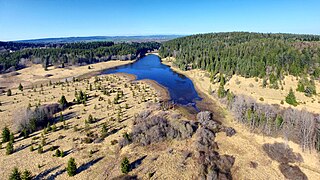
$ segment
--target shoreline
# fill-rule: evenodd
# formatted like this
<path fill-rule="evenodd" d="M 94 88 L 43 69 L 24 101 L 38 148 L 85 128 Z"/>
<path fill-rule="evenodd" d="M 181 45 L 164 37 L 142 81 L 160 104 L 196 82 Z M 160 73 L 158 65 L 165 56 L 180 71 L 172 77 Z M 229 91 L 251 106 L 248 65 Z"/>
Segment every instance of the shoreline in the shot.
<path fill-rule="evenodd" d="M 165 65 L 169 66 L 172 70 L 180 74 L 184 75 L 189 78 L 192 82 L 198 94 L 202 99 L 201 101 L 196 101 L 196 105 L 198 106 L 200 110 L 209 110 L 214 112 L 215 116 L 219 113 L 217 112 L 221 112 L 223 106 L 221 106 L 220 102 L 209 95 L 205 89 L 198 83 L 196 79 L 192 77 L 190 73 L 187 72 L 189 71 L 183 71 L 172 65 L 172 61 L 169 61 L 165 58 L 160 58 L 162 57 L 158 55 L 161 60 L 161 62 Z M 221 122 L 222 119 L 219 117 L 220 118 L 216 119 L 217 121 Z M 209 101 L 208 99 L 212 100 L 213 101 Z"/>
<path fill-rule="evenodd" d="M 248 171 L 254 174 L 260 172 L 247 167 L 253 158 L 259 165 L 267 167 L 271 165 L 262 165 L 271 159 L 265 156 L 265 152 L 261 149 L 264 144 L 282 143 L 287 144 L 296 153 L 300 154 L 303 158 L 305 162 L 298 165 L 302 172 L 308 176 L 306 177 L 317 177 L 320 173 L 312 170 L 318 167 L 314 160 L 314 157 L 319 155 L 313 150 L 307 153 L 303 151 L 298 144 L 292 141 L 288 141 L 280 136 L 268 136 L 255 132 L 251 132 L 249 128 L 243 124 L 237 122 L 231 112 L 226 109 L 225 105 L 213 96 L 211 96 L 206 88 L 206 78 L 202 81 L 197 71 L 183 71 L 173 66 L 171 61 L 159 56 L 163 64 L 167 65 L 177 72 L 184 75 L 192 80 L 196 89 L 196 90 L 203 99 L 199 104 L 199 110 L 202 105 L 209 110 L 213 112 L 213 116 L 214 120 L 221 119 L 220 123 L 227 127 L 231 127 L 236 130 L 236 134 L 230 138 L 224 133 L 217 133 L 216 140 L 219 147 L 218 154 L 227 154 L 235 157 L 235 162 L 234 167 L 244 167 L 239 169 L 234 168 L 230 170 L 234 176 L 243 177 Z M 311 167 L 307 162 L 314 164 Z M 279 169 L 276 165 L 273 169 Z M 251 156 L 252 152 L 255 156 Z M 210 103 L 207 106 L 206 103 Z"/>
<path fill-rule="evenodd" d="M 153 80 L 149 79 L 146 79 L 142 80 L 138 80 L 138 81 L 144 82 L 148 84 L 154 88 L 159 94 L 161 100 L 164 101 L 168 101 L 172 98 L 170 98 L 170 94 L 167 88 L 166 88 L 157 82 Z"/>
<path fill-rule="evenodd" d="M 170 94 L 167 88 L 166 88 L 157 82 L 153 80 L 149 79 L 147 79 L 137 80 L 137 79 L 136 75 L 131 74 L 127 73 L 114 73 L 114 75 L 121 76 L 128 78 L 130 81 L 137 82 L 143 82 L 151 86 L 159 93 L 159 97 L 162 101 L 166 101 L 170 100 Z"/>

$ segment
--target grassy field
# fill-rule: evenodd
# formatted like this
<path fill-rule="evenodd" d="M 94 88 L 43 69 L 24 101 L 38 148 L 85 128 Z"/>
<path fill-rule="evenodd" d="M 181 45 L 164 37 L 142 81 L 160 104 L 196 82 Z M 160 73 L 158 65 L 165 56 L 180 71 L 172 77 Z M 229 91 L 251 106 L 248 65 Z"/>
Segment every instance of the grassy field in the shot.
<path fill-rule="evenodd" d="M 237 132 L 234 136 L 228 137 L 223 133 L 218 133 L 216 138 L 219 148 L 218 152 L 221 154 L 227 154 L 236 157 L 234 165 L 231 170 L 234 177 L 238 179 L 278 179 L 283 176 L 278 167 L 280 163 L 269 158 L 262 147 L 267 143 L 282 143 L 286 144 L 293 149 L 293 152 L 298 153 L 302 156 L 304 162 L 295 163 L 309 179 L 320 179 L 320 163 L 318 159 L 320 158 L 318 153 L 314 151 L 308 152 L 302 152 L 302 151 L 298 144 L 281 138 L 276 138 L 265 136 L 251 132 L 248 128 L 241 124 L 237 123 L 234 119 L 233 115 L 224 108 L 225 106 L 218 101 L 215 97 L 209 94 L 209 87 L 211 86 L 212 91 L 216 91 L 219 86 L 218 84 L 212 85 L 210 78 L 205 71 L 198 70 L 182 71 L 172 65 L 172 59 L 162 59 L 163 63 L 168 65 L 176 71 L 189 77 L 193 82 L 197 90 L 203 94 L 214 103 L 214 107 L 219 109 L 220 113 L 225 117 L 220 118 L 223 125 L 233 127 Z M 285 80 L 284 90 L 278 90 L 261 87 L 262 80 L 256 81 L 252 78 L 244 78 L 236 76 L 233 76 L 231 80 L 227 82 L 225 88 L 230 90 L 236 94 L 243 94 L 252 97 L 257 101 L 263 103 L 278 104 L 284 107 L 288 107 L 288 104 L 280 104 L 281 100 L 284 100 L 290 89 L 291 88 L 297 87 L 297 80 L 292 77 L 286 77 Z M 304 102 L 295 107 L 290 107 L 300 109 L 304 108 L 311 112 L 320 113 L 319 102 L 318 104 L 319 95 L 312 97 L 306 97 L 303 93 L 295 92 L 298 102 Z M 259 164 L 255 169 L 251 167 L 252 162 Z M 320 86 L 318 81 L 317 84 L 317 91 L 320 92 Z M 263 102 L 259 100 L 261 96 L 265 99 Z M 240 84 L 235 82 L 240 80 Z M 221 116 L 217 114 L 216 117 Z"/>
<path fill-rule="evenodd" d="M 110 68 L 131 63 L 135 61 L 125 61 L 111 60 L 113 61 L 102 62 L 90 65 L 84 66 L 71 66 L 63 68 L 54 67 L 54 66 L 49 67 L 47 71 L 45 71 L 41 64 L 36 64 L 38 65 L 33 64 L 26 68 L 13 72 L 5 74 L 0 76 L 0 87 L 11 88 L 17 88 L 20 83 L 25 86 L 39 85 L 42 83 L 46 83 L 50 80 L 54 82 L 62 80 L 69 78 L 90 75 L 96 75 L 99 71 Z"/>
<path fill-rule="evenodd" d="M 123 158 L 127 156 L 133 168 L 128 174 L 143 179 L 198 179 L 201 166 L 195 144 L 200 139 L 196 132 L 192 137 L 185 139 L 169 139 L 142 146 L 136 143 L 132 143 L 122 148 L 119 145 L 125 134 L 132 132 L 136 116 L 141 113 L 149 113 L 153 116 L 163 117 L 173 124 L 182 120 L 188 122 L 196 122 L 196 117 L 192 115 L 183 107 L 171 108 L 165 104 L 157 102 L 169 99 L 167 90 L 155 82 L 149 80 L 135 81 L 134 75 L 124 74 L 118 74 L 94 76 L 95 72 L 100 70 L 99 64 L 94 64 L 91 69 L 84 67 L 79 67 L 61 74 L 58 73 L 59 69 L 49 69 L 48 73 L 54 74 L 51 79 L 43 79 L 44 73 L 38 78 L 30 79 L 30 85 L 26 85 L 23 91 L 12 87 L 12 96 L 8 96 L 4 93 L 0 95 L 1 109 L 0 115 L 1 121 L 0 128 L 7 126 L 15 132 L 14 153 L 6 156 L 6 147 L 7 143 L 3 143 L 0 152 L 0 174 L 6 179 L 14 167 L 30 170 L 35 177 L 41 179 L 69 179 L 65 168 L 70 157 L 75 158 L 78 168 L 77 175 L 70 179 L 110 179 L 122 176 L 120 165 Z M 198 92 L 205 98 L 205 102 L 211 103 L 207 108 L 212 108 L 214 118 L 220 121 L 224 127 L 233 127 L 237 133 L 230 138 L 223 132 L 217 132 L 211 143 L 217 142 L 218 147 L 217 152 L 221 155 L 230 155 L 236 158 L 231 171 L 233 179 L 275 179 L 284 178 L 282 173 L 279 169 L 280 162 L 270 158 L 263 147 L 267 144 L 283 143 L 289 146 L 293 152 L 300 155 L 303 160 L 289 164 L 298 166 L 309 179 L 320 179 L 318 155 L 316 152 L 303 152 L 298 144 L 279 138 L 267 137 L 259 134 L 253 133 L 243 125 L 235 122 L 233 117 L 215 97 L 209 94 L 210 78 L 201 70 L 184 71 L 171 67 L 176 71 L 189 77 L 193 82 Z M 20 120 L 26 115 L 25 111 L 29 105 L 33 110 L 37 106 L 47 105 L 57 103 L 63 94 L 71 105 L 62 112 L 62 122 L 60 112 L 54 115 L 56 131 L 48 131 L 40 130 L 33 133 L 27 138 L 19 137 L 18 129 Z M 76 99 L 75 92 L 81 90 L 88 94 L 88 101 L 84 104 L 75 104 Z M 54 157 L 55 152 L 54 148 L 58 148 L 65 153 L 65 157 Z M 118 104 L 113 102 L 118 93 L 122 94 Z M 236 77 L 241 83 L 242 87 L 246 85 L 245 80 Z M 38 145 L 43 145 L 43 153 L 38 153 Z M 89 114 L 93 117 L 94 121 L 88 124 Z M 230 87 L 234 80 L 230 80 L 226 86 Z M 71 78 L 77 73 L 79 80 Z M 172 65 L 169 61 L 164 60 L 165 64 Z M 264 103 L 269 103 L 266 95 Z M 107 133 L 103 132 L 103 127 L 107 128 Z M 105 88 L 111 93 L 104 93 Z M 265 91 L 269 88 L 260 88 Z M 15 83 L 21 82 L 20 78 Z M 110 63 L 108 67 L 114 67 Z M 258 84 L 253 86 L 259 88 Z M 297 99 L 300 100 L 297 92 Z M 33 152 L 29 149 L 33 147 Z M 27 72 L 31 73 L 30 68 Z"/>
<path fill-rule="evenodd" d="M 69 82 L 58 85 L 53 84 L 51 85 L 44 84 L 30 89 L 24 89 L 22 92 L 17 89 L 12 89 L 12 96 L 1 95 L 0 100 L 2 103 L 0 116 L 2 117 L 1 129 L 6 125 L 12 130 L 17 131 L 18 127 L 17 120 L 24 116 L 24 112 L 29 103 L 33 110 L 36 105 L 40 105 L 57 103 L 62 95 L 66 96 L 67 101 L 72 102 L 75 97 L 75 91 L 82 90 L 88 94 L 89 100 L 85 105 L 81 104 L 76 104 L 61 112 L 65 122 L 59 122 L 60 114 L 55 115 L 57 120 L 56 124 L 57 131 L 44 134 L 44 131 L 38 131 L 30 135 L 27 139 L 20 138 L 17 133 L 14 145 L 15 152 L 10 155 L 5 155 L 6 151 L 4 142 L 0 151 L 0 161 L 1 165 L 0 174 L 6 178 L 15 165 L 21 169 L 28 169 L 36 176 L 42 178 L 48 178 L 67 179 L 67 174 L 65 168 L 67 161 L 70 157 L 74 157 L 77 163 L 81 168 L 76 178 L 84 179 L 88 178 L 99 179 L 107 177 L 114 177 L 121 175 L 120 166 L 121 159 L 125 156 L 129 157 L 130 161 L 138 159 L 145 154 L 149 154 L 145 161 L 150 161 L 155 155 L 159 159 L 149 168 L 158 169 L 170 167 L 170 165 L 164 162 L 169 161 L 175 162 L 179 155 L 168 158 L 165 152 L 169 144 L 163 143 L 158 145 L 159 149 L 146 149 L 130 146 L 120 151 L 117 144 L 112 145 L 111 141 L 117 141 L 121 138 L 123 133 L 130 131 L 132 120 L 136 114 L 148 108 L 147 104 L 157 102 L 162 98 L 166 99 L 160 93 L 166 92 L 159 86 L 155 88 L 156 83 L 151 83 L 147 81 L 132 81 L 134 77 L 123 74 L 116 75 L 104 75 L 74 82 Z M 99 142 L 85 143 L 84 140 L 89 132 L 100 139 L 101 131 L 103 125 L 106 125 L 108 130 L 108 136 Z M 124 95 L 119 104 L 112 103 L 116 94 L 104 95 L 102 91 L 97 88 L 104 87 L 112 89 L 116 92 L 122 90 Z M 57 157 L 53 157 L 54 152 L 49 149 L 56 146 L 65 152 L 66 156 L 62 158 Z M 152 170 L 144 169 L 142 173 L 140 168 L 131 172 L 142 177 L 148 176 L 148 172 Z M 171 168 L 172 172 L 165 173 L 168 178 L 177 175 L 175 170 L 178 165 L 174 163 Z M 168 143 L 173 147 L 186 147 L 184 143 L 172 141 Z M 94 123 L 86 124 L 84 120 L 88 119 L 89 113 L 96 119 Z M 42 154 L 37 153 L 37 146 L 45 141 Z M 31 146 L 35 149 L 32 153 L 30 150 Z M 177 152 L 177 154 L 182 154 L 182 152 Z M 160 172 L 158 176 L 163 176 Z M 91 84 L 92 90 L 89 89 Z"/>

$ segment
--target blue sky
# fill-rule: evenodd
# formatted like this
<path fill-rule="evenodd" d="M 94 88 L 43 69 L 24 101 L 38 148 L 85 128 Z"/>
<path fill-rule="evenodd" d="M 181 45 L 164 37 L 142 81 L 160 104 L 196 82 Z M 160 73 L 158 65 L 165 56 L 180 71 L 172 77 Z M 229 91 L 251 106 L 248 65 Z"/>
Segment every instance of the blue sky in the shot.
<path fill-rule="evenodd" d="M 92 0 L 0 0 L 0 41 L 56 37 L 110 35 L 141 35 L 164 34 L 192 34 L 210 32 L 242 31 L 259 32 L 281 32 L 307 34 L 320 34 L 320 0 L 204 0 L 103 0 L 105 1 Z"/>

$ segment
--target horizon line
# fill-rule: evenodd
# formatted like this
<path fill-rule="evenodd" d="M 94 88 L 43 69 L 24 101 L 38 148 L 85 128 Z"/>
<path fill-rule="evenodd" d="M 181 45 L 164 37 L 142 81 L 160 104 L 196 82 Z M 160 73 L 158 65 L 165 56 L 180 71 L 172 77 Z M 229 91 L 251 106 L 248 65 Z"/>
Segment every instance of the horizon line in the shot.
<path fill-rule="evenodd" d="M 283 32 L 267 32 L 249 31 L 218 31 L 214 32 L 207 32 L 189 33 L 185 33 L 177 34 L 179 33 L 167 34 L 147 34 L 141 35 L 143 34 L 129 35 L 91 35 L 85 36 L 87 35 L 81 36 L 69 36 L 49 37 L 43 37 L 26 39 L 6 40 L 0 40 L 0 42 L 10 42 L 29 41 L 41 40 L 50 39 L 58 39 L 77 38 L 81 38 L 100 37 L 133 37 L 156 36 L 187 36 L 203 34 L 218 33 L 224 33 L 241 32 L 252 33 L 271 34 L 283 34 L 302 35 L 309 35 L 320 36 L 320 32 L 319 34 L 313 33 L 315 34 L 309 33 L 303 33 Z"/>

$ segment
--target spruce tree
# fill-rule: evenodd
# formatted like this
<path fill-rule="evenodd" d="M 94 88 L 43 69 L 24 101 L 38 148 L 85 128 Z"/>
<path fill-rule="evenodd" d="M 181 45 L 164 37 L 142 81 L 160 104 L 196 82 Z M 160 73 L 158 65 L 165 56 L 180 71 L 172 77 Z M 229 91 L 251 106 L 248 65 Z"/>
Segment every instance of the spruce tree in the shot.
<path fill-rule="evenodd" d="M 8 127 L 7 126 L 3 128 L 2 133 L 2 142 L 8 142 L 10 139 L 10 131 Z"/>
<path fill-rule="evenodd" d="M 77 167 L 76 163 L 74 158 L 70 158 L 68 162 L 67 168 L 66 169 L 69 176 L 73 176 L 76 175 Z"/>
<path fill-rule="evenodd" d="M 26 170 L 25 169 L 21 176 L 21 179 L 24 180 L 31 180 L 32 178 L 32 173 L 30 171 Z"/>
<path fill-rule="evenodd" d="M 23 91 L 23 87 L 21 83 L 20 83 L 18 87 L 19 90 L 22 91 Z"/>
<path fill-rule="evenodd" d="M 125 174 L 127 174 L 130 170 L 130 163 L 127 157 L 126 157 L 122 160 L 121 165 L 121 172 Z"/>
<path fill-rule="evenodd" d="M 291 105 L 296 106 L 298 105 L 298 101 L 297 103 L 296 98 L 292 89 L 293 88 L 291 88 L 288 95 L 287 95 L 285 99 L 287 103 Z"/>
<path fill-rule="evenodd" d="M 59 101 L 59 102 L 63 109 L 67 107 L 68 106 L 68 102 L 65 97 L 66 96 L 62 95 Z"/>
<path fill-rule="evenodd" d="M 12 92 L 11 89 L 8 89 L 7 94 L 7 96 L 12 96 Z"/>
<path fill-rule="evenodd" d="M 9 142 L 10 140 L 13 144 L 14 140 L 14 134 L 12 133 L 10 133 L 10 137 L 9 140 L 10 138 Z"/>
<path fill-rule="evenodd" d="M 9 141 L 7 144 L 6 149 L 6 154 L 9 155 L 13 153 L 14 151 L 13 142 Z"/>
<path fill-rule="evenodd" d="M 9 177 L 9 180 L 23 180 L 21 178 L 21 174 L 16 166 L 15 168 L 14 166 L 14 170 L 13 168 L 12 172 Z"/>

